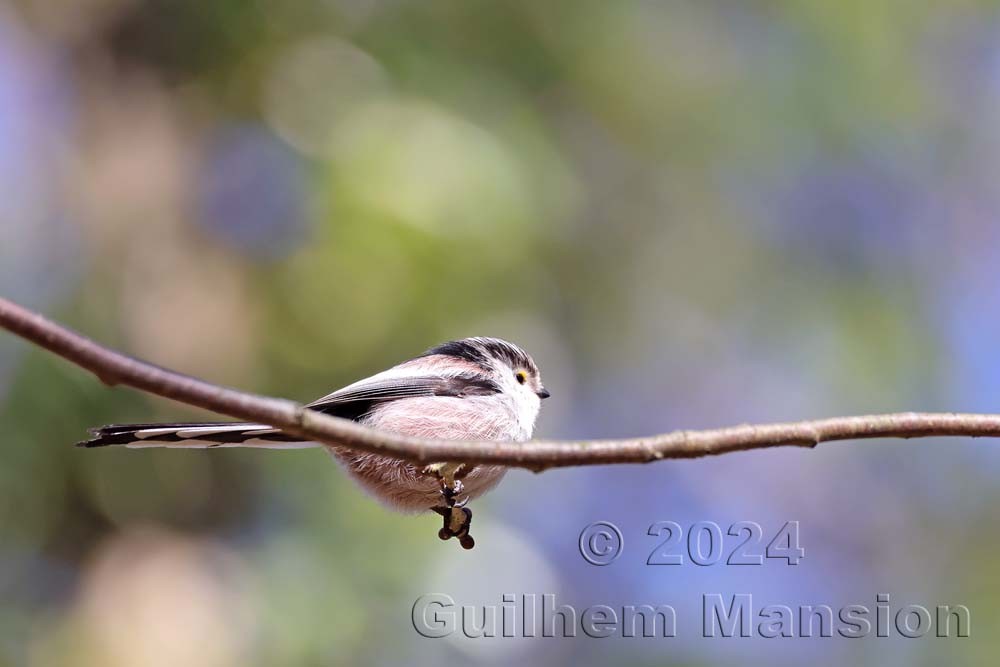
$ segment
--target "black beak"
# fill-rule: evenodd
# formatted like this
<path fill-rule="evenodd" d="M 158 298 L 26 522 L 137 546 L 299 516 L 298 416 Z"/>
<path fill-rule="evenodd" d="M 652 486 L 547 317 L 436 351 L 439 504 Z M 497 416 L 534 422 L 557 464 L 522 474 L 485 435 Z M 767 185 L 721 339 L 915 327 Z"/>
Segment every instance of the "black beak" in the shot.
<path fill-rule="evenodd" d="M 544 399 L 550 397 L 550 392 L 543 387 L 542 387 L 535 393 L 540 399 Z"/>

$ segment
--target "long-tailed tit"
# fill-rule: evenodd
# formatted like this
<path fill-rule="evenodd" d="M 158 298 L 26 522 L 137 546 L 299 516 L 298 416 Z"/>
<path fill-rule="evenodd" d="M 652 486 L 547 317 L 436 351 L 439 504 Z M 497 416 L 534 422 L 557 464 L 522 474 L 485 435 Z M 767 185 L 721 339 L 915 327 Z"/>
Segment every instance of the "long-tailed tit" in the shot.
<path fill-rule="evenodd" d="M 550 395 L 541 383 L 538 368 L 530 356 L 517 345 L 495 338 L 477 337 L 444 343 L 417 357 L 331 393 L 307 405 L 310 409 L 353 420 L 378 429 L 432 439 L 522 441 L 530 439 L 542 400 Z M 407 513 L 435 509 L 445 516 L 444 538 L 451 515 L 440 508 L 444 490 L 447 508 L 453 507 L 455 494 L 463 496 L 459 505 L 494 488 L 507 469 L 487 464 L 466 471 L 460 481 L 454 479 L 462 465 L 439 463 L 425 469 L 406 461 L 331 445 L 328 449 L 362 487 L 388 506 Z M 110 425 L 92 430 L 93 439 L 78 444 L 84 447 L 118 445 L 133 448 L 157 447 L 182 448 L 246 447 L 285 449 L 326 446 L 313 442 L 304 442 L 267 425 L 229 422 Z M 439 479 L 427 475 L 429 468 Z"/>

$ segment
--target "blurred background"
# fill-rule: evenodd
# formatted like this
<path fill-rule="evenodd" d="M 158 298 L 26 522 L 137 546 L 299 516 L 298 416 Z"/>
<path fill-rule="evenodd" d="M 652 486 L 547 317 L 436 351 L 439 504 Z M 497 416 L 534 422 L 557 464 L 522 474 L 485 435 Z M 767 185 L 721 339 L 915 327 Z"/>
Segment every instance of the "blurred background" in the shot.
<path fill-rule="evenodd" d="M 553 396 L 544 405 L 536 435 L 554 438 L 604 437 L 892 410 L 1000 411 L 1000 16 L 995 2 L 828 1 L 534 2 L 369 0 L 255 1 L 9 0 L 0 10 L 0 292 L 130 354 L 229 386 L 307 401 L 448 339 L 471 335 L 505 336 L 531 351 Z M 827 444 L 811 451 L 790 448 L 652 465 L 510 473 L 499 489 L 476 503 L 475 551 L 437 541 L 438 517 L 391 514 L 355 488 L 323 451 L 83 451 L 70 446 L 96 424 L 206 417 L 177 404 L 106 386 L 59 359 L 0 334 L 0 663 L 34 665 L 513 664 L 875 664 L 983 664 L 1000 652 L 999 445 L 960 439 Z M 409 621 L 414 600 L 427 593 L 448 593 L 459 603 L 499 604 L 503 593 L 550 593 L 573 605 L 674 604 L 679 628 L 675 639 L 428 640 Z M 701 594 L 752 593 L 760 603 L 867 605 L 886 592 L 894 604 L 965 604 L 972 612 L 971 638 L 703 639 L 700 632 Z M 768 559 L 761 567 L 645 565 L 660 540 L 646 530 L 661 521 L 760 522 L 767 541 L 788 520 L 799 520 L 805 557 L 796 567 Z M 598 519 L 616 522 L 626 539 L 620 559 L 600 569 L 581 559 L 577 544 L 582 527 Z"/>

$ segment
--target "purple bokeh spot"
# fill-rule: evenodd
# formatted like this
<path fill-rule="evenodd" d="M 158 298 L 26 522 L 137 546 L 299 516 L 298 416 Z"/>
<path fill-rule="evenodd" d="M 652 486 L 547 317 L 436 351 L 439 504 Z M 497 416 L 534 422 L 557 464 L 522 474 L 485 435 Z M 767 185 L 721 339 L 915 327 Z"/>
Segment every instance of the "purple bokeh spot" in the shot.
<path fill-rule="evenodd" d="M 821 160 L 808 164 L 775 193 L 773 216 L 767 230 L 773 242 L 785 246 L 792 254 L 804 254 L 812 261 L 820 261 L 844 272 L 865 268 L 890 268 L 900 260 L 909 257 L 914 248 L 917 224 L 923 206 L 918 183 L 903 172 L 897 162 L 861 157 L 856 159 Z"/>
<path fill-rule="evenodd" d="M 222 129 L 209 144 L 201 167 L 199 221 L 202 227 L 217 239 L 241 252 L 258 258 L 277 259 L 295 250 L 305 240 L 306 224 L 304 206 L 305 190 L 302 165 L 292 150 L 278 138 L 260 125 L 244 125 Z"/>

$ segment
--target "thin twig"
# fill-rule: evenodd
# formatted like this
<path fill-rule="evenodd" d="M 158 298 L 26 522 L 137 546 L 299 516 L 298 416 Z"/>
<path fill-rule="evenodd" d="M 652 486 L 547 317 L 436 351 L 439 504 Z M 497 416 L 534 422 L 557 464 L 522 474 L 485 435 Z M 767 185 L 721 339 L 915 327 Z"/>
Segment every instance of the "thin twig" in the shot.
<path fill-rule="evenodd" d="M 309 410 L 294 402 L 240 392 L 164 369 L 110 350 L 31 311 L 0 297 L 0 326 L 96 374 L 104 383 L 125 385 L 242 420 L 270 425 L 308 440 L 339 445 L 421 463 L 440 461 L 499 464 L 541 471 L 548 468 L 620 463 L 643 463 L 665 459 L 692 458 L 746 450 L 789 445 L 811 447 L 826 441 L 872 438 L 906 438 L 944 436 L 1000 437 L 1000 415 L 936 413 L 903 413 L 833 418 L 801 422 L 743 426 L 701 431 L 683 431 L 632 439 L 571 441 L 532 441 L 527 443 L 469 442 L 419 439 L 371 429 L 351 421 Z"/>

